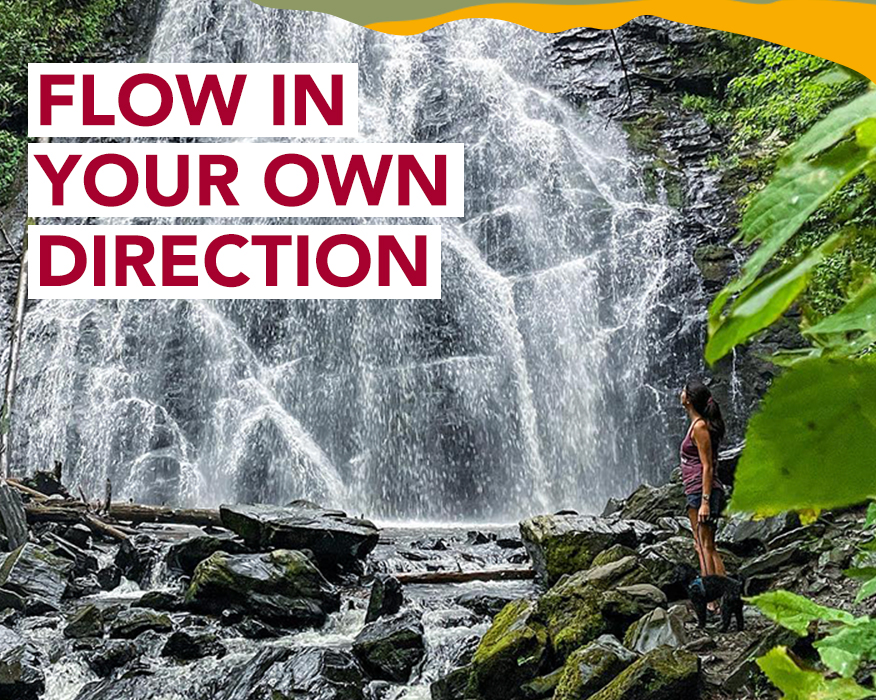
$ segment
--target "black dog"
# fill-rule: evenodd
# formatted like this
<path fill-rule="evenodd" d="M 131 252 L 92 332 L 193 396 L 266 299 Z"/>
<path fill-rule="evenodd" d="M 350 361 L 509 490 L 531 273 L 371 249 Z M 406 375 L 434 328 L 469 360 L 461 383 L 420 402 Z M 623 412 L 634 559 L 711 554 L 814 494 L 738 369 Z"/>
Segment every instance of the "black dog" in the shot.
<path fill-rule="evenodd" d="M 687 586 L 687 591 L 696 613 L 700 629 L 706 626 L 708 604 L 714 601 L 720 601 L 722 621 L 721 632 L 727 632 L 729 628 L 733 617 L 735 616 L 738 631 L 742 631 L 744 626 L 742 592 L 743 594 L 743 585 L 741 581 L 732 577 L 712 575 L 704 577 L 700 576 L 693 567 L 686 565 L 678 565 L 677 576 Z"/>

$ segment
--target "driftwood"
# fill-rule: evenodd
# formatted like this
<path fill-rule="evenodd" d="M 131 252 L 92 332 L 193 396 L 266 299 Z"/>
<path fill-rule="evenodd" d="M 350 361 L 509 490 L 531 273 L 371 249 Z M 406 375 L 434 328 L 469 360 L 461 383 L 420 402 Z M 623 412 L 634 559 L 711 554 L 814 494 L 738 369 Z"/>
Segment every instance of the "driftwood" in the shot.
<path fill-rule="evenodd" d="M 115 520 L 137 523 L 154 523 L 179 524 L 201 526 L 221 526 L 221 520 L 219 511 L 210 509 L 189 509 L 142 505 L 130 503 L 112 503 L 108 510 L 108 514 Z"/>
<path fill-rule="evenodd" d="M 78 501 L 67 501 L 55 504 L 31 503 L 25 505 L 26 514 L 29 523 L 52 522 L 62 523 L 71 525 L 76 524 L 85 524 L 96 533 L 108 536 L 117 540 L 127 540 L 127 535 L 118 528 L 104 521 L 90 513 L 86 504 Z"/>
<path fill-rule="evenodd" d="M 421 572 L 399 573 L 393 575 L 401 584 L 440 584 L 463 583 L 477 581 L 522 580 L 528 580 L 534 578 L 535 574 L 534 570 L 530 568 L 513 567 L 511 568 L 479 570 L 480 571 L 434 572 Z"/>

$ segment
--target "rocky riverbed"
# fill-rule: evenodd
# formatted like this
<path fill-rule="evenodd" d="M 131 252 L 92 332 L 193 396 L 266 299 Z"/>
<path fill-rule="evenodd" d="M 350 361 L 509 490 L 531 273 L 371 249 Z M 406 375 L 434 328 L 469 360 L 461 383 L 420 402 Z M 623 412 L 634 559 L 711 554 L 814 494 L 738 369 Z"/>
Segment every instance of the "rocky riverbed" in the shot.
<path fill-rule="evenodd" d="M 680 485 L 674 482 L 658 487 L 642 486 L 625 501 L 610 503 L 601 517 L 568 513 L 532 517 L 515 526 L 378 526 L 304 501 L 284 506 L 228 506 L 221 509 L 223 527 L 138 525 L 121 544 L 105 540 L 83 524 L 31 523 L 21 544 L 2 557 L 0 581 L 0 697 L 19 700 L 177 700 L 399 699 L 408 698 L 507 700 L 512 699 L 751 697 L 763 684 L 752 659 L 774 644 L 787 644 L 805 656 L 810 643 L 776 627 L 750 607 L 745 610 L 745 631 L 699 630 L 678 577 L 678 564 L 695 564 L 688 521 L 679 513 Z M 743 578 L 748 595 L 780 586 L 796 590 L 827 604 L 851 603 L 855 586 L 841 573 L 856 557 L 861 562 L 862 513 L 852 509 L 803 525 L 793 514 L 758 522 L 724 521 L 718 537 L 730 570 Z M 7 550 L 17 542 L 26 499 L 4 486 L 2 518 Z M 465 581 L 467 577 L 489 578 L 499 570 L 515 580 Z"/>

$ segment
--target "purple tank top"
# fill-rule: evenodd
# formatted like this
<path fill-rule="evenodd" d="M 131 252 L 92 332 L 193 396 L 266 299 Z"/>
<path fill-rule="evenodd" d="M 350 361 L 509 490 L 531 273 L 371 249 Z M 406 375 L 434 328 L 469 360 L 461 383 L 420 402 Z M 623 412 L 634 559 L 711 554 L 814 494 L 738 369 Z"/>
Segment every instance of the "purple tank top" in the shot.
<path fill-rule="evenodd" d="M 703 465 L 699 455 L 698 447 L 692 438 L 693 423 L 681 444 L 680 455 L 682 479 L 686 495 L 701 493 L 703 489 Z M 723 488 L 715 473 L 713 473 L 712 489 Z"/>

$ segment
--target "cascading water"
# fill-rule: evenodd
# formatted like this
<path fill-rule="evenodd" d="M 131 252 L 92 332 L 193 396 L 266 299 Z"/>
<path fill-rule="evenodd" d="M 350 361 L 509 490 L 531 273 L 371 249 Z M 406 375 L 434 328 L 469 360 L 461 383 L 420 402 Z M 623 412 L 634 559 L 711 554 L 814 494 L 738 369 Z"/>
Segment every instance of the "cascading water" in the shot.
<path fill-rule="evenodd" d="M 357 62 L 360 70 L 359 140 L 379 142 L 436 141 L 466 143 L 466 217 L 443 221 L 443 292 L 441 301 L 45 301 L 29 311 L 15 422 L 14 469 L 35 469 L 60 458 L 71 483 L 98 494 L 109 477 L 117 497 L 141 501 L 207 505 L 227 501 L 283 501 L 305 497 L 379 518 L 505 520 L 561 506 L 598 511 L 606 498 L 658 477 L 672 456 L 673 414 L 680 377 L 694 366 L 699 324 L 677 287 L 691 267 L 670 208 L 646 202 L 637 161 L 627 152 L 620 129 L 587 116 L 550 93 L 550 37 L 496 21 L 460 21 L 411 38 L 382 35 L 325 15 L 264 9 L 247 0 L 168 0 L 148 60 L 163 62 Z M 300 223 L 292 218 L 252 223 Z"/>

